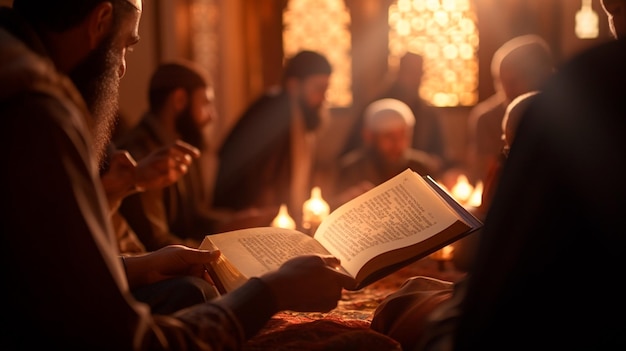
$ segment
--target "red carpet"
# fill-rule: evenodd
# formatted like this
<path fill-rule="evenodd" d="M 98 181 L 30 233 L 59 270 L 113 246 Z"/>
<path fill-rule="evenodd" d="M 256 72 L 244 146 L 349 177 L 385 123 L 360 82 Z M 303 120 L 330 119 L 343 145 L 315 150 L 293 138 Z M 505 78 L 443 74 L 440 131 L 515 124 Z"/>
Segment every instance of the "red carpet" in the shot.
<path fill-rule="evenodd" d="M 243 350 L 250 351 L 273 350 L 277 351 L 340 350 L 372 350 L 380 351 L 391 350 L 396 351 L 401 349 L 399 343 L 392 339 L 369 329 L 373 312 L 379 304 L 385 297 L 399 288 L 406 279 L 413 276 L 422 275 L 449 281 L 455 281 L 461 277 L 462 273 L 454 271 L 448 262 L 442 268 L 434 261 L 426 258 L 402 269 L 391 275 L 358 291 L 344 291 L 343 296 L 336 309 L 327 313 L 302 313 L 287 311 L 275 315 L 259 333 L 247 343 Z"/>

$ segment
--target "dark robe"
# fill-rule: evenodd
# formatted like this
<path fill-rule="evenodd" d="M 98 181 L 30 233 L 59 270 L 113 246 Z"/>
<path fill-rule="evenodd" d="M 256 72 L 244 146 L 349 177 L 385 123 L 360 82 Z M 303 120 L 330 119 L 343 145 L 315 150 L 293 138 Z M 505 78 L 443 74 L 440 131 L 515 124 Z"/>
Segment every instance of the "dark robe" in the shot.
<path fill-rule="evenodd" d="M 576 349 L 595 350 L 626 349 L 626 300 L 619 284 L 626 269 L 624 254 L 626 239 L 623 220 L 626 207 L 626 48 L 624 41 L 608 43 L 580 55 L 562 68 L 555 78 L 548 83 L 523 117 L 486 218 L 476 262 L 469 277 L 466 296 L 463 302 L 455 345 L 457 350 L 514 349 Z"/>
<path fill-rule="evenodd" d="M 289 202 L 290 171 L 291 167 L 290 152 L 290 123 L 291 111 L 289 99 L 286 93 L 282 92 L 278 94 L 265 94 L 250 105 L 229 134 L 222 145 L 219 152 L 219 166 L 214 191 L 213 206 L 217 208 L 227 208 L 237 210 L 258 206 L 280 205 Z"/>

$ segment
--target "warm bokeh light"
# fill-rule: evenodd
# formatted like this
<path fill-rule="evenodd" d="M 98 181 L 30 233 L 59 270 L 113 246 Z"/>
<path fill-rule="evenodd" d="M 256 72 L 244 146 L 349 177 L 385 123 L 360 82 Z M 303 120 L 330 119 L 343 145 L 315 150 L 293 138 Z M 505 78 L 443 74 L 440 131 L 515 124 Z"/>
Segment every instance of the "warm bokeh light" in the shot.
<path fill-rule="evenodd" d="M 599 17 L 597 13 L 592 9 L 592 0 L 582 0 L 582 4 L 581 9 L 577 11 L 575 18 L 575 32 L 578 38 L 585 39 L 591 39 L 599 37 Z"/>
<path fill-rule="evenodd" d="M 272 227 L 284 228 L 291 229 L 295 229 L 296 225 L 294 219 L 289 215 L 286 204 L 282 204 L 277 215 L 273 220 L 271 224 Z"/>
<path fill-rule="evenodd" d="M 343 0 L 290 0 L 283 14 L 283 22 L 284 26 L 283 35 L 284 52 L 287 57 L 294 55 L 300 50 L 305 49 L 318 51 L 327 56 L 333 68 L 333 73 L 327 95 L 328 104 L 332 107 L 345 107 L 352 104 L 352 94 L 351 90 L 352 80 L 352 69 L 350 53 L 351 43 L 350 25 L 351 21 L 349 12 Z"/>
<path fill-rule="evenodd" d="M 311 196 L 303 205 L 303 228 L 308 229 L 316 229 L 323 220 L 328 216 L 330 211 L 329 204 L 322 198 L 321 189 L 318 187 L 314 187 L 311 191 Z"/>
<path fill-rule="evenodd" d="M 467 201 L 467 205 L 471 206 L 472 207 L 479 207 L 482 203 L 483 183 L 484 182 L 480 181 L 474 186 L 472 193 Z"/>
<path fill-rule="evenodd" d="M 461 203 L 466 203 L 472 194 L 474 187 L 470 184 L 466 175 L 460 174 L 457 179 L 456 184 L 452 187 L 451 191 L 452 195 L 455 199 Z"/>
<path fill-rule="evenodd" d="M 424 55 L 424 77 L 419 93 L 427 101 L 436 106 L 473 106 L 478 100 L 478 33 L 476 16 L 471 0 L 398 0 L 389 7 L 389 48 L 390 52 L 389 63 L 391 71 L 396 69 L 402 56 L 408 51 Z"/>
<path fill-rule="evenodd" d="M 472 106 L 478 102 L 478 36 L 477 21 L 472 0 L 398 0 L 389 7 L 389 67 L 392 72 L 397 68 L 400 57 L 408 51 L 419 53 L 425 57 L 423 82 L 419 93 L 427 101 L 436 106 Z M 352 96 L 350 15 L 343 0 L 290 0 L 283 14 L 283 38 L 285 55 L 290 56 L 302 49 L 309 49 L 319 51 L 327 55 L 333 66 L 334 71 L 328 93 L 328 102 L 331 107 L 344 107 L 352 104 Z"/>
<path fill-rule="evenodd" d="M 441 261 L 449 261 L 453 259 L 454 252 L 454 248 L 452 245 L 448 245 L 436 251 L 429 255 L 430 258 L 434 260 Z"/>

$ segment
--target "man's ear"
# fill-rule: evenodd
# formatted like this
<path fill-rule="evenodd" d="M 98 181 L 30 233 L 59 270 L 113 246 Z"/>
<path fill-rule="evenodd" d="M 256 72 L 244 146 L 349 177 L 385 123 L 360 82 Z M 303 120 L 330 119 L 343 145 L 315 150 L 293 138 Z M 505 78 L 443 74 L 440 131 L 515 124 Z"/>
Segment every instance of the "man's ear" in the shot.
<path fill-rule="evenodd" d="M 90 49 L 95 49 L 110 32 L 113 22 L 113 6 L 111 2 L 105 1 L 100 3 L 92 10 L 87 19 L 88 23 L 87 28 L 88 32 Z"/>

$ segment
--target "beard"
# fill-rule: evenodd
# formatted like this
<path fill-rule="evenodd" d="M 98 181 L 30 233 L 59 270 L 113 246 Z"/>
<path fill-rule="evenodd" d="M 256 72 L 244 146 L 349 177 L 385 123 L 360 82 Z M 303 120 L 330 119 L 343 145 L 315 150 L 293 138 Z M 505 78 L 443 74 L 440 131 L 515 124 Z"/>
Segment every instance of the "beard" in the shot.
<path fill-rule="evenodd" d="M 313 131 L 317 129 L 320 125 L 322 120 L 321 114 L 322 106 L 321 104 L 316 106 L 310 106 L 302 96 L 298 101 L 302 115 L 303 115 L 307 131 Z"/>
<path fill-rule="evenodd" d="M 175 125 L 177 131 L 180 135 L 183 140 L 184 141 L 201 150 L 203 150 L 205 146 L 204 136 L 201 129 L 195 122 L 191 113 L 191 107 L 188 105 L 186 109 L 180 113 L 176 120 Z"/>
<path fill-rule="evenodd" d="M 81 94 L 94 121 L 94 146 L 98 163 L 101 167 L 105 159 L 106 150 L 117 122 L 118 110 L 119 77 L 118 70 L 121 64 L 121 58 L 113 48 L 114 35 L 110 35 L 94 50 L 70 72 L 69 76 Z"/>
<path fill-rule="evenodd" d="M 388 155 L 382 152 L 377 148 L 373 144 L 370 147 L 375 159 L 378 166 L 382 169 L 388 172 L 395 172 L 404 170 L 407 166 L 407 162 L 405 156 L 404 158 L 405 153 Z"/>

